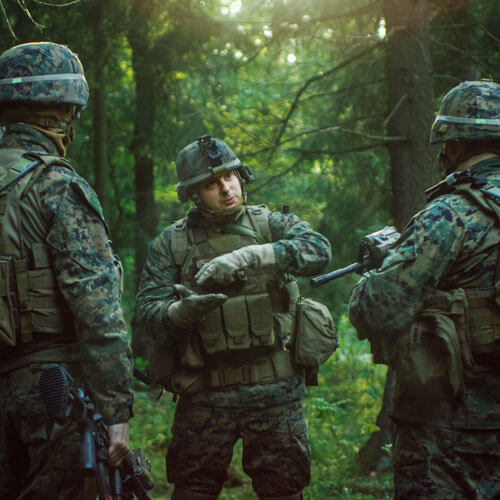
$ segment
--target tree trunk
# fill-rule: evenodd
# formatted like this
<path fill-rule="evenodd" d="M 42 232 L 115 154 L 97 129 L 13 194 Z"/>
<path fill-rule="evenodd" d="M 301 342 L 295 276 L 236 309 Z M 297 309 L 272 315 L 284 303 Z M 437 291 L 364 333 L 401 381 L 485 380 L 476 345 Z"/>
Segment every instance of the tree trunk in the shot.
<path fill-rule="evenodd" d="M 389 145 L 393 199 L 393 218 L 399 230 L 404 227 L 414 213 L 421 209 L 425 202 L 425 189 L 437 181 L 438 173 L 434 154 L 429 142 L 429 136 L 433 118 L 432 70 L 430 56 L 427 11 L 427 0 L 384 0 L 384 7 L 387 32 L 386 70 L 388 97 L 387 135 L 392 136 L 403 136 L 407 139 L 403 142 L 393 143 Z M 382 408 L 377 419 L 377 424 L 380 429 L 373 434 L 359 453 L 356 462 L 360 473 L 386 470 L 391 466 L 384 445 L 392 443 L 393 424 L 389 417 L 391 411 L 394 393 L 394 374 L 389 370 L 384 393 Z"/>
<path fill-rule="evenodd" d="M 95 64 L 92 93 L 93 131 L 94 164 L 95 184 L 95 188 L 103 209 L 105 216 L 107 216 L 108 203 L 107 182 L 109 176 L 107 142 L 108 142 L 107 123 L 105 78 L 106 56 L 106 47 L 105 30 L 103 25 L 104 21 L 104 6 L 101 0 L 97 0 L 92 7 L 96 13 L 92 20 L 93 21 Z"/>
<path fill-rule="evenodd" d="M 397 227 L 401 230 L 415 212 L 423 207 L 425 200 L 425 189 L 439 180 L 434 156 L 429 143 L 430 130 L 433 119 L 433 108 L 432 73 L 429 44 L 429 35 L 427 15 L 427 0 L 385 0 L 384 4 L 387 30 L 386 71 L 388 90 L 388 111 L 387 132 L 389 136 L 404 136 L 408 139 L 402 143 L 393 143 L 389 145 L 393 199 L 393 216 Z"/>
<path fill-rule="evenodd" d="M 132 60 L 135 78 L 136 89 L 134 127 L 134 133 L 131 148 L 134 156 L 136 217 L 135 233 L 135 253 L 136 285 L 138 285 L 141 271 L 147 257 L 147 244 L 155 235 L 157 227 L 157 219 L 154 195 L 154 163 L 151 151 L 151 144 L 156 116 L 155 110 L 156 76 L 151 68 L 155 65 L 150 56 L 152 50 L 149 39 L 149 22 L 148 13 L 152 11 L 152 2 L 148 0 L 132 0 L 132 25 L 129 32 L 129 40 L 132 50 Z"/>
<path fill-rule="evenodd" d="M 94 156 L 95 182 L 95 188 L 103 209 L 104 215 L 107 216 L 108 205 L 109 198 L 107 192 L 107 184 L 109 173 L 109 167 L 107 149 L 107 141 L 108 143 L 107 128 L 106 97 L 105 89 L 103 84 L 98 83 L 93 90 L 93 134 Z"/>
<path fill-rule="evenodd" d="M 135 101 L 134 132 L 131 147 L 134 158 L 135 190 L 135 203 L 136 207 L 135 222 L 135 288 L 139 286 L 141 272 L 147 257 L 147 247 L 149 242 L 156 234 L 158 218 L 157 218 L 154 194 L 154 162 L 151 150 L 151 144 L 156 116 L 155 108 L 156 104 L 156 80 L 157 76 L 152 69 L 154 65 L 151 57 L 152 47 L 149 39 L 150 13 L 155 12 L 152 8 L 153 3 L 149 0 L 132 0 L 132 6 L 131 25 L 128 38 L 132 49 L 132 62 L 134 71 L 136 92 Z M 150 341 L 145 334 L 143 326 L 134 313 L 132 321 L 132 348 L 135 356 L 147 358 L 150 348 Z"/>

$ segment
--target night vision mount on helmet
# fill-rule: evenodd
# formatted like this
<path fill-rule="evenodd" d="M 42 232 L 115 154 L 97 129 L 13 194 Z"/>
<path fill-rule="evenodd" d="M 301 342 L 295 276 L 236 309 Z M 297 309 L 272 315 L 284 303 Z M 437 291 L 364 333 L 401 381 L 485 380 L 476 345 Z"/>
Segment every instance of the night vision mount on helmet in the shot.
<path fill-rule="evenodd" d="M 82 64 L 77 55 L 66 46 L 50 42 L 24 43 L 13 47 L 0 55 L 0 108 L 2 103 L 72 104 L 81 108 L 86 105 L 89 95 L 89 91 Z"/>
<path fill-rule="evenodd" d="M 443 98 L 439 112 L 432 126 L 430 140 L 431 144 L 442 143 L 448 141 L 500 139 L 500 85 L 494 82 L 482 80 L 483 81 L 466 81 L 451 89 Z"/>
<path fill-rule="evenodd" d="M 193 193 L 193 189 L 199 184 L 221 172 L 235 170 L 238 174 L 242 182 L 246 184 L 253 181 L 254 177 L 248 166 L 242 164 L 230 147 L 224 142 L 217 138 L 213 138 L 209 135 L 205 135 L 198 138 L 198 140 L 188 145 L 181 150 L 176 161 L 176 168 L 178 180 L 177 191 L 179 200 L 183 203 L 188 201 Z"/>

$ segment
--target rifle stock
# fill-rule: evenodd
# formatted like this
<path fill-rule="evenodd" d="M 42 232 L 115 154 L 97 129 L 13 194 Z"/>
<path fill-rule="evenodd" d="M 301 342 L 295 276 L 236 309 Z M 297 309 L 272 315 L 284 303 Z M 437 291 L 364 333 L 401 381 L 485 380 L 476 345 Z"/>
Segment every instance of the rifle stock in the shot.
<path fill-rule="evenodd" d="M 40 394 L 52 418 L 61 425 L 70 419 L 78 424 L 81 437 L 80 458 L 80 466 L 84 476 L 96 476 L 99 499 L 114 500 L 130 500 L 134 498 L 141 500 L 151 500 L 146 491 L 152 489 L 153 485 L 149 476 L 150 464 L 140 449 L 132 450 L 122 463 L 119 468 L 112 468 L 107 461 L 106 453 L 109 443 L 107 430 L 100 414 L 95 411 L 94 404 L 81 388 L 75 387 L 73 379 L 66 369 L 57 364 L 50 364 L 42 372 L 40 379 Z"/>

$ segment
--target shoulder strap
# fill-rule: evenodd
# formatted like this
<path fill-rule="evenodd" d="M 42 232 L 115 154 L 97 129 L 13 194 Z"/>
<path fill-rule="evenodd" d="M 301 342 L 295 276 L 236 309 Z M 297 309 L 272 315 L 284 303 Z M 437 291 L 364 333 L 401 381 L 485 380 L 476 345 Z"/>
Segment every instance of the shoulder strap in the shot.
<path fill-rule="evenodd" d="M 498 223 L 500 221 L 500 195 L 498 191 L 499 186 L 487 185 L 488 186 L 475 187 L 472 185 L 464 184 L 456 187 L 454 192 L 458 194 L 463 194 L 482 211 L 491 216 L 496 217 Z M 491 190 L 495 188 L 495 192 Z"/>
<path fill-rule="evenodd" d="M 271 242 L 272 238 L 271 229 L 269 223 L 269 215 L 271 212 L 269 208 L 266 205 L 262 204 L 257 206 L 248 206 L 247 213 L 251 223 L 254 228 L 256 233 L 261 236 L 264 240 L 263 242 Z"/>
<path fill-rule="evenodd" d="M 38 165 L 40 165 L 40 161 L 26 158 L 23 150 L 15 149 L 4 149 L 0 151 L 2 185 L 0 185 L 0 255 L 9 255 L 14 254 L 15 250 L 13 246 L 4 237 L 4 215 L 7 209 L 7 195 L 13 189 L 15 185 L 22 181 L 24 184 L 21 188 L 21 193 L 25 189 L 33 172 Z"/>
<path fill-rule="evenodd" d="M 10 166 L 11 174 L 4 185 L 0 186 L 0 193 L 10 188 L 28 174 L 33 172 L 38 165 L 42 164 L 46 167 L 53 165 L 60 165 L 72 171 L 74 170 L 67 161 L 56 155 L 41 153 L 28 152 L 28 153 L 18 150 L 6 150 L 7 158 L 9 159 L 17 155 L 17 160 Z M 31 185 L 35 179 L 33 177 Z"/>
<path fill-rule="evenodd" d="M 272 237 L 268 219 L 268 216 L 271 212 L 267 206 L 263 205 L 251 206 L 247 207 L 247 214 L 253 229 L 249 227 L 238 224 L 229 224 L 224 228 L 224 232 L 253 237 L 259 244 L 261 244 L 272 241 Z M 175 222 L 171 227 L 171 236 L 170 240 L 171 246 L 171 250 L 176 266 L 182 266 L 187 256 L 188 240 L 188 232 L 189 230 L 186 217 Z"/>
<path fill-rule="evenodd" d="M 472 175 L 469 169 L 461 172 L 454 172 L 449 175 L 442 181 L 426 190 L 427 198 L 428 202 L 444 194 L 461 194 L 466 196 L 468 200 L 473 203 L 484 212 L 490 215 L 495 216 L 500 220 L 500 185 L 493 183 L 486 178 Z"/>
<path fill-rule="evenodd" d="M 170 234 L 171 251 L 176 265 L 181 266 L 183 265 L 187 255 L 188 237 L 188 231 L 186 218 L 181 219 L 172 224 Z"/>
<path fill-rule="evenodd" d="M 229 224 L 224 227 L 224 233 L 231 233 L 250 237 L 256 240 L 257 244 L 263 244 L 272 241 L 272 238 L 268 220 L 268 215 L 270 211 L 264 204 L 259 206 L 251 206 L 247 207 L 246 215 L 252 227 L 242 224 Z"/>

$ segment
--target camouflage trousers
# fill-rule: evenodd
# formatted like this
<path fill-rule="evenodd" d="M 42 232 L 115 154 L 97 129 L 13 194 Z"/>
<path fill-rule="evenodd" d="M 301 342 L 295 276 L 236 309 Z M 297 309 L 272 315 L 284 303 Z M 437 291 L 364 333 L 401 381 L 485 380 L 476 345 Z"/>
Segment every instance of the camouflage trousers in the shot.
<path fill-rule="evenodd" d="M 34 364 L 0 375 L 0 499 L 37 500 L 43 499 L 78 500 L 83 499 L 83 482 L 77 469 L 79 465 L 80 438 L 74 423 L 63 427 L 53 424 L 40 397 L 39 380 L 43 364 Z"/>
<path fill-rule="evenodd" d="M 197 405 L 181 400 L 177 408 L 172 432 L 173 436 L 167 451 L 166 463 L 168 480 L 177 487 L 208 495 L 218 495 L 226 478 L 236 441 L 241 437 L 243 446 L 243 470 L 251 477 L 253 488 L 257 494 L 264 496 L 285 496 L 299 492 L 310 482 L 310 463 L 311 457 L 302 405 L 300 400 L 274 407 L 256 409 L 228 408 Z"/>
<path fill-rule="evenodd" d="M 393 454 L 393 462 L 395 489 L 395 499 L 420 500 L 491 500 L 500 498 L 500 430 L 455 430 L 405 422 L 397 422 Z"/>

